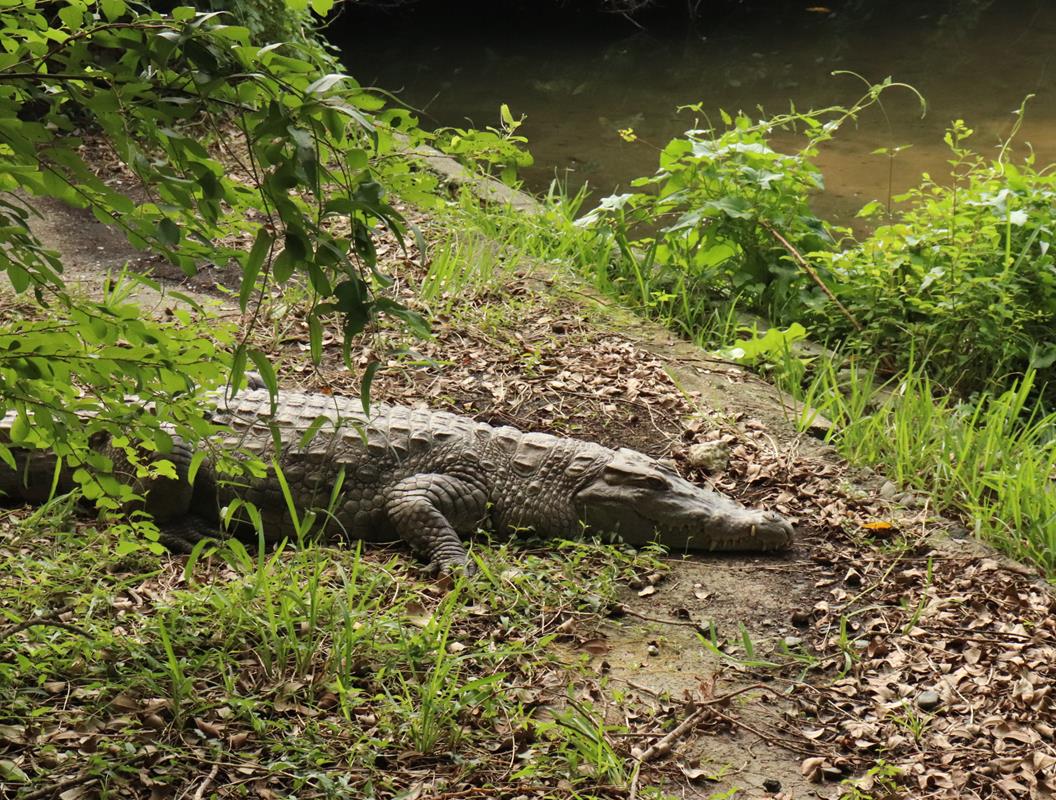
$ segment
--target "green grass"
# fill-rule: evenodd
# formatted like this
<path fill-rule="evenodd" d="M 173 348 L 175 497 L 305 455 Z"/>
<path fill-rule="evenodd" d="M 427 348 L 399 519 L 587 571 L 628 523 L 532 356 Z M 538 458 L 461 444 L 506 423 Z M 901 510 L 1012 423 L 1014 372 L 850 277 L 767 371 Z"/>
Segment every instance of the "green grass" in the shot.
<path fill-rule="evenodd" d="M 1056 572 L 1056 496 L 1052 482 L 1056 467 L 1056 415 L 1043 413 L 1034 401 L 1038 393 L 1033 372 L 1001 394 L 984 394 L 966 403 L 938 390 L 920 364 L 885 385 L 873 370 L 853 364 L 842 373 L 833 362 L 817 362 L 808 377 L 805 365 L 788 355 L 775 373 L 783 387 L 835 423 L 832 441 L 849 462 L 874 466 L 905 488 L 927 493 L 937 508 L 959 513 L 975 534 L 1015 557 L 1032 561 L 1051 574 Z M 574 223 L 585 196 L 565 197 L 555 187 L 544 201 L 542 214 L 533 215 L 462 200 L 452 214 L 458 226 L 493 238 L 518 257 L 573 271 L 635 312 L 653 318 L 703 347 L 718 348 L 735 344 L 739 329 L 737 297 L 720 303 L 687 283 L 640 266 L 649 263 L 649 257 L 613 259 L 612 241 Z M 798 420 L 802 428 L 809 427 L 809 420 Z"/>
<path fill-rule="evenodd" d="M 1050 574 L 1056 573 L 1056 436 L 1056 414 L 1044 412 L 1036 400 L 1035 375 L 1032 371 L 1001 394 L 985 394 L 968 403 L 943 394 L 918 368 L 882 386 L 872 369 L 853 366 L 841 374 L 831 362 L 822 362 L 804 390 L 794 381 L 785 383 L 798 397 L 834 423 L 831 440 L 850 462 L 875 466 L 903 487 L 928 493 L 939 508 L 959 512 L 977 535 L 1014 556 L 1035 562 Z M 799 419 L 801 428 L 809 427 L 810 419 Z"/>
<path fill-rule="evenodd" d="M 653 558 L 593 543 L 549 543 L 546 554 L 503 546 L 476 548 L 480 576 L 451 585 L 420 581 L 416 567 L 378 550 L 308 546 L 256 554 L 233 541 L 209 556 L 185 562 L 138 553 L 119 557 L 114 534 L 72 526 L 67 507 L 55 505 L 50 516 L 17 509 L 0 521 L 0 694 L 0 772 L 15 797 L 71 781 L 104 794 L 144 797 L 198 787 L 216 765 L 219 784 L 243 786 L 250 795 L 268 790 L 278 796 L 364 798 L 398 796 L 428 774 L 432 792 L 461 787 L 542 787 L 562 798 L 609 797 L 632 773 L 629 751 L 612 749 L 604 723 L 567 713 L 568 725 L 537 717 L 541 704 L 552 698 L 536 684 L 541 675 L 562 675 L 558 685 L 575 686 L 579 667 L 562 661 L 551 647 L 556 620 L 569 613 L 587 627 L 614 601 L 620 579 L 657 566 Z M 31 618 L 41 624 L 13 629 Z"/>
<path fill-rule="evenodd" d="M 575 223 L 587 197 L 585 187 L 571 197 L 555 182 L 542 200 L 539 214 L 524 213 L 508 206 L 486 205 L 464 192 L 444 222 L 454 232 L 452 239 L 472 241 L 477 235 L 497 244 L 508 270 L 517 265 L 541 265 L 557 276 L 576 276 L 635 313 L 649 317 L 703 347 L 721 347 L 733 341 L 740 325 L 738 297 L 718 301 L 695 290 L 688 272 L 675 278 L 653 271 L 649 259 L 615 258 L 613 238 Z M 480 282 L 473 277 L 487 271 L 475 265 L 484 246 L 478 244 L 466 252 L 453 251 L 449 243 L 443 244 L 424 286 L 424 296 L 431 300 L 448 281 L 457 288 Z M 458 256 L 452 265 L 451 255 Z"/>
<path fill-rule="evenodd" d="M 427 272 L 420 288 L 420 295 L 435 314 L 450 314 L 455 306 L 499 283 L 511 264 L 518 264 L 521 244 L 515 240 L 503 242 L 494 240 L 476 231 L 455 230 L 450 231 L 445 241 L 433 248 Z"/>

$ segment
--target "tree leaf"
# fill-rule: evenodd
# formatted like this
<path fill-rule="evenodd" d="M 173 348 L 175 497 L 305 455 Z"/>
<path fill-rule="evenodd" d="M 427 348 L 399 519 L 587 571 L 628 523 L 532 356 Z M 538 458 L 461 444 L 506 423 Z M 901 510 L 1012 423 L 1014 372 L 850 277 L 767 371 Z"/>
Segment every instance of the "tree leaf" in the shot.
<path fill-rule="evenodd" d="M 312 363 L 317 365 L 321 363 L 322 351 L 322 327 L 321 322 L 317 314 L 313 312 L 308 316 L 310 350 Z"/>
<path fill-rule="evenodd" d="M 278 384 L 276 374 L 272 365 L 266 354 L 262 351 L 256 348 L 249 349 L 249 355 L 257 369 L 269 393 L 271 404 L 271 414 L 275 413 L 277 405 Z"/>
<path fill-rule="evenodd" d="M 370 411 L 370 390 L 377 370 L 380 365 L 380 361 L 370 361 L 361 378 L 360 385 L 360 396 L 361 404 L 365 414 L 369 417 Z"/>
<path fill-rule="evenodd" d="M 180 241 L 181 235 L 181 230 L 169 217 L 164 217 L 157 222 L 157 235 L 159 240 L 164 244 L 170 246 L 175 246 Z"/>
<path fill-rule="evenodd" d="M 239 295 L 240 308 L 243 312 L 247 309 L 248 302 L 263 264 L 274 243 L 274 238 L 267 229 L 261 228 L 258 232 L 250 252 L 243 267 L 243 272 Z"/>
<path fill-rule="evenodd" d="M 247 361 L 247 348 L 244 342 L 239 344 L 235 351 L 232 361 L 231 372 L 229 378 L 230 395 L 234 396 L 242 385 Z"/>

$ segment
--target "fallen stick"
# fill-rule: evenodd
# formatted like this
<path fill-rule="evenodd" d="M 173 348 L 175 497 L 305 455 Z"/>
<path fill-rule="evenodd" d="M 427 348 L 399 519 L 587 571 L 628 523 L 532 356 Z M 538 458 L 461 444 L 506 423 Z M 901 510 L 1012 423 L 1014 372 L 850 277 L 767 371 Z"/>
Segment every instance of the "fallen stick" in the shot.
<path fill-rule="evenodd" d="M 696 724 L 704 714 L 707 708 L 702 706 L 697 708 L 681 723 L 655 743 L 643 751 L 636 748 L 632 748 L 632 756 L 642 763 L 646 763 L 660 756 L 667 755 L 676 741 Z"/>
<path fill-rule="evenodd" d="M 754 684 L 731 692 L 696 703 L 696 709 L 681 723 L 644 751 L 633 747 L 631 755 L 641 763 L 646 763 L 658 757 L 668 754 L 676 741 L 693 727 L 702 718 L 709 707 L 725 701 L 735 696 L 754 690 L 774 691 L 763 684 Z"/>
<path fill-rule="evenodd" d="M 211 770 L 193 795 L 193 800 L 203 800 L 206 792 L 217 776 L 220 768 L 220 764 L 214 764 Z"/>

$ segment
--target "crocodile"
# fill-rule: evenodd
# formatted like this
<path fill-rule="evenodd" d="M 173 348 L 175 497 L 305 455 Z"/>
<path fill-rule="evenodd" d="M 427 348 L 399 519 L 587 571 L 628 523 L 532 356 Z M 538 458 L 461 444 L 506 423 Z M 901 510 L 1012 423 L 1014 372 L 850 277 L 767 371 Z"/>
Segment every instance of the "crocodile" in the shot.
<path fill-rule="evenodd" d="M 673 551 L 768 551 L 786 549 L 794 538 L 791 523 L 775 512 L 746 508 L 725 495 L 682 479 L 669 464 L 626 448 L 612 449 L 590 442 L 490 425 L 450 413 L 394 405 L 374 404 L 368 417 L 359 399 L 282 390 L 274 401 L 265 389 L 246 389 L 229 399 L 211 394 L 217 431 L 207 452 L 225 451 L 279 465 L 299 518 L 311 510 L 332 534 L 371 541 L 404 540 L 431 572 L 473 569 L 460 535 L 485 527 L 500 532 L 530 530 L 543 537 L 573 537 L 588 529 L 611 532 L 633 546 L 657 541 Z M 264 476 L 222 480 L 208 455 L 190 482 L 187 478 L 194 452 L 180 441 L 163 457 L 175 463 L 179 479 L 161 479 L 146 489 L 146 505 L 170 545 L 179 549 L 219 530 L 223 508 L 237 499 L 256 506 L 265 540 L 273 543 L 298 534 L 281 482 L 270 469 Z M 19 472 L 0 467 L 0 491 L 40 500 L 42 483 L 50 488 L 55 463 L 45 452 L 24 453 Z M 244 511 L 235 520 L 249 521 Z"/>

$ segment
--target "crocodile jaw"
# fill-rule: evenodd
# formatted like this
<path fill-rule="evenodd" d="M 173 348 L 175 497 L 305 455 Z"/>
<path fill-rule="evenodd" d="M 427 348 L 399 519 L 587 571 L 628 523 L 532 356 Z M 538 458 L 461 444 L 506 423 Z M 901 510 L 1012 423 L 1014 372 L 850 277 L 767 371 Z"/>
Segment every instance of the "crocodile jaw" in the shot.
<path fill-rule="evenodd" d="M 774 512 L 746 508 L 721 494 L 689 483 L 655 460 L 634 451 L 621 449 L 578 489 L 575 498 L 582 519 L 593 528 L 618 533 L 627 543 L 639 545 L 657 541 L 672 550 L 733 551 L 770 551 L 787 549 L 793 541 L 793 528 L 789 522 Z"/>

